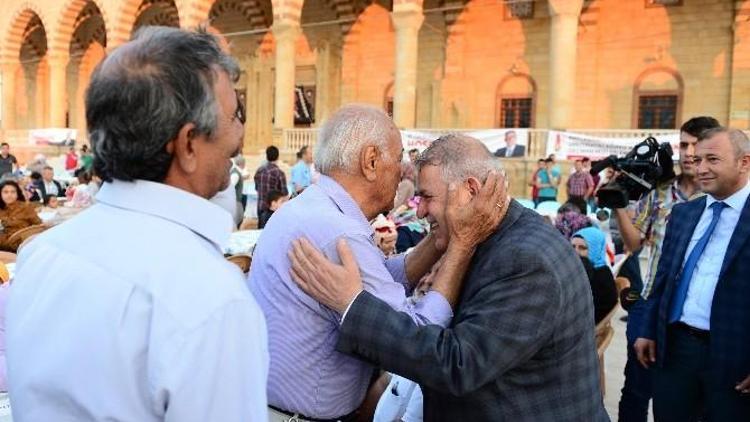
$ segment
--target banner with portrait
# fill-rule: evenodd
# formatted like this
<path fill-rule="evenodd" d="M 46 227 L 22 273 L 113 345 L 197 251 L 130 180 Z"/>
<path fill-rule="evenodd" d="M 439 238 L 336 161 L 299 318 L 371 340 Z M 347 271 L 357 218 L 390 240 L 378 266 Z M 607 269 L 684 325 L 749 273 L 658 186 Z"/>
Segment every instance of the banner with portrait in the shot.
<path fill-rule="evenodd" d="M 485 144 L 489 150 L 497 156 L 520 158 L 525 157 L 528 144 L 529 134 L 526 129 L 507 128 L 509 129 L 502 129 L 468 130 L 460 131 L 444 131 L 446 132 L 434 131 L 402 130 L 401 133 L 403 146 L 406 153 L 412 149 L 416 149 L 421 152 L 429 146 L 433 141 L 441 136 L 453 133 L 458 133 L 476 138 Z"/>
<path fill-rule="evenodd" d="M 74 146 L 77 138 L 77 130 L 68 128 L 46 128 L 44 129 L 33 129 L 29 130 L 29 144 L 36 146 L 44 146 L 48 145 L 55 146 Z"/>

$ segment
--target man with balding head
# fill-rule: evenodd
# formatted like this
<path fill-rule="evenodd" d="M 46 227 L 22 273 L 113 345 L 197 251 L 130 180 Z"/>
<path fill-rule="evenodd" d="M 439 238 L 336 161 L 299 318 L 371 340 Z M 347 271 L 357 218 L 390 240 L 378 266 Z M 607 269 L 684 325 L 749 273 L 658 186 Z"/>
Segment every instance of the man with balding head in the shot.
<path fill-rule="evenodd" d="M 334 264 L 307 243 L 295 245 L 293 268 L 301 288 L 331 308 L 345 313 L 336 345 L 337 350 L 360 358 L 419 383 L 424 394 L 424 421 L 606 421 L 599 380 L 593 328 L 594 318 L 590 286 L 580 259 L 560 235 L 537 214 L 512 200 L 502 221 L 494 223 L 491 236 L 471 250 L 473 256 L 465 275 L 453 281 L 463 285 L 452 321 L 444 327 L 433 325 L 418 326 L 362 287 L 362 278 L 355 262 L 347 257 L 345 247 L 343 265 Z M 450 217 L 449 198 L 457 192 L 461 201 L 481 195 L 480 186 L 497 160 L 478 140 L 464 136 L 448 135 L 433 142 L 417 160 L 420 203 L 417 214 L 431 222 L 436 245 L 454 243 L 454 233 L 444 228 Z"/>
<path fill-rule="evenodd" d="M 288 253 L 296 239 L 305 238 L 335 260 L 338 256 L 342 241 L 346 241 L 360 265 L 365 290 L 405 316 L 413 326 L 431 324 L 444 327 L 452 317 L 452 307 L 458 296 L 456 279 L 461 277 L 475 245 L 487 235 L 491 226 L 502 217 L 504 190 L 497 175 L 476 185 L 483 195 L 451 208 L 451 216 L 438 231 L 453 232 L 455 240 L 449 246 L 442 237 L 430 235 L 407 256 L 400 255 L 386 259 L 375 244 L 369 221 L 392 207 L 400 175 L 400 165 L 403 152 L 399 131 L 383 111 L 370 106 L 349 105 L 336 112 L 321 128 L 314 156 L 315 164 L 321 175 L 319 180 L 278 211 L 266 226 L 255 251 L 249 285 L 268 322 L 271 363 L 268 386 L 271 420 L 286 420 L 295 415 L 301 420 L 350 420 L 362 401 L 375 368 L 367 362 L 335 351 L 342 311 L 328 307 L 305 294 L 292 281 Z M 442 254 L 445 270 L 434 282 L 433 289 L 416 304 L 407 300 L 407 295 Z"/>

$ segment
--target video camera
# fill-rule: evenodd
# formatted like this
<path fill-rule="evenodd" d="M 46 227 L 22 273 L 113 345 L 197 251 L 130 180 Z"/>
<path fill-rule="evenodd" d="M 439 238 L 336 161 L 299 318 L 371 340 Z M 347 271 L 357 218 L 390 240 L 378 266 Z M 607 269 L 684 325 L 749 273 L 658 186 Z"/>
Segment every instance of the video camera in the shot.
<path fill-rule="evenodd" d="M 660 183 L 675 178 L 674 165 L 672 158 L 673 152 L 669 143 L 658 143 L 654 137 L 649 137 L 635 146 L 628 154 L 621 158 L 612 155 L 602 160 L 592 163 L 591 174 L 595 175 L 607 168 L 612 168 L 621 174 L 601 187 L 597 193 L 599 207 L 616 208 L 626 208 L 630 200 L 638 200 L 646 193 L 654 189 Z"/>

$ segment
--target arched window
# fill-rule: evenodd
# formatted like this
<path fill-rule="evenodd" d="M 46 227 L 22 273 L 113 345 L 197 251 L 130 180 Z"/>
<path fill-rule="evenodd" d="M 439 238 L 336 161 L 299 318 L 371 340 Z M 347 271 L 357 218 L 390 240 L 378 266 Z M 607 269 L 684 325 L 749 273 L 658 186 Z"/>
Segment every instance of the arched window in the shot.
<path fill-rule="evenodd" d="M 634 86 L 634 103 L 633 124 L 634 128 L 647 129 L 676 129 L 681 121 L 681 109 L 683 94 L 683 80 L 676 71 L 666 68 L 658 68 L 645 71 L 638 77 Z"/>
<path fill-rule="evenodd" d="M 536 86 L 531 76 L 518 74 L 510 76 L 501 81 L 498 86 L 496 100 L 496 126 L 503 128 L 527 128 L 534 127 L 535 113 L 535 104 Z"/>

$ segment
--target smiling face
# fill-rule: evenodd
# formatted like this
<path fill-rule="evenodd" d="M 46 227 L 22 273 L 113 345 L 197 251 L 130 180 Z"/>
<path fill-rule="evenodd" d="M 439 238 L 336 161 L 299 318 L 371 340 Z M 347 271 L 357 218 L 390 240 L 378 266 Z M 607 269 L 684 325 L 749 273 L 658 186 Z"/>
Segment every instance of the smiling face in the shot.
<path fill-rule="evenodd" d="M 750 170 L 750 154 L 738 154 L 729 138 L 729 134 L 721 131 L 710 138 L 698 142 L 695 151 L 695 170 L 696 176 L 703 192 L 707 193 L 719 200 L 725 199 L 746 185 L 748 180 L 748 174 Z"/>
<path fill-rule="evenodd" d="M 426 165 L 421 167 L 418 178 L 418 183 L 419 189 L 418 194 L 421 198 L 417 211 L 417 217 L 426 219 L 430 225 L 430 231 L 436 239 L 436 247 L 440 250 L 444 249 L 447 245 L 449 241 L 449 233 L 445 221 L 445 214 L 447 202 L 448 184 L 443 180 L 441 170 L 438 166 L 432 165 Z"/>

